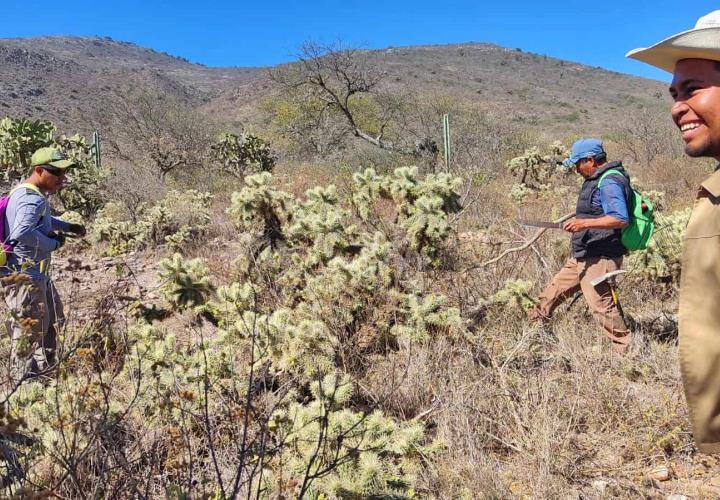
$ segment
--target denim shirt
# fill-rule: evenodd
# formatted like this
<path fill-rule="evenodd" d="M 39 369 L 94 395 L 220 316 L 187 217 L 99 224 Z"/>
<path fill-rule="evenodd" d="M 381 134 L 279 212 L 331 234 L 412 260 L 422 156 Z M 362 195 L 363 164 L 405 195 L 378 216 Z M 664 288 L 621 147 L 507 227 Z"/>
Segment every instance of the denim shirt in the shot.
<path fill-rule="evenodd" d="M 604 214 L 608 215 L 627 223 L 630 221 L 628 207 L 625 198 L 624 187 L 618 180 L 614 179 L 614 175 L 608 175 L 602 182 L 599 188 L 593 195 L 591 203 L 596 207 L 601 207 Z"/>

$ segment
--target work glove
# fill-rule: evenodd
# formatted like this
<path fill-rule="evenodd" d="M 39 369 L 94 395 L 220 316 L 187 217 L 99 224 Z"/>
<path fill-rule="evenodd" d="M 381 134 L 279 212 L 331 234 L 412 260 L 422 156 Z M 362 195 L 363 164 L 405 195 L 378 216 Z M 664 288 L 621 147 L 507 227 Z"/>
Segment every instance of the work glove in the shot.
<path fill-rule="evenodd" d="M 73 233 L 81 237 L 85 236 L 86 234 L 86 229 L 84 225 L 80 224 L 78 224 L 70 223 L 68 227 L 68 231 Z"/>
<path fill-rule="evenodd" d="M 53 239 L 57 242 L 57 245 L 55 249 L 56 250 L 60 249 L 65 243 L 66 237 L 64 234 L 51 232 L 48 236 Z"/>

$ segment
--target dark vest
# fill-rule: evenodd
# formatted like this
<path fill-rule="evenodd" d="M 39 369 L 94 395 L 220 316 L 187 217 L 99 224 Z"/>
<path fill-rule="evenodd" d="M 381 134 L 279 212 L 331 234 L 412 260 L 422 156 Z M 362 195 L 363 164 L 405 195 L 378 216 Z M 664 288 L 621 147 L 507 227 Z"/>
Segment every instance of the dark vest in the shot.
<path fill-rule="evenodd" d="M 602 257 L 613 258 L 622 256 L 627 252 L 621 241 L 621 229 L 597 229 L 593 228 L 573 233 L 571 242 L 573 257 L 578 258 Z M 631 191 L 628 175 L 620 162 L 611 162 L 597 171 L 583 183 L 579 196 L 576 209 L 576 219 L 590 219 L 599 218 L 605 215 L 601 207 L 593 207 L 591 202 L 593 195 L 597 190 L 599 179 L 605 171 L 612 169 L 618 170 L 624 176 L 612 176 L 623 183 L 625 194 L 625 199 L 628 206 L 628 213 L 630 209 Z"/>

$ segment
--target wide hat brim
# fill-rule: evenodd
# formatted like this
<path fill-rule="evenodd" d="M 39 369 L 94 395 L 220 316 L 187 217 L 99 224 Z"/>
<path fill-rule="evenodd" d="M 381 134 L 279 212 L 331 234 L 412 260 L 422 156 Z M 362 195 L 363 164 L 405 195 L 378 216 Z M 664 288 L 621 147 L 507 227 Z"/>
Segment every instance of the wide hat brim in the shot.
<path fill-rule="evenodd" d="M 677 61 L 684 59 L 704 59 L 720 61 L 720 27 L 709 27 L 689 30 L 672 36 L 648 48 L 640 48 L 629 51 L 626 56 L 646 63 L 669 72 L 673 74 Z"/>

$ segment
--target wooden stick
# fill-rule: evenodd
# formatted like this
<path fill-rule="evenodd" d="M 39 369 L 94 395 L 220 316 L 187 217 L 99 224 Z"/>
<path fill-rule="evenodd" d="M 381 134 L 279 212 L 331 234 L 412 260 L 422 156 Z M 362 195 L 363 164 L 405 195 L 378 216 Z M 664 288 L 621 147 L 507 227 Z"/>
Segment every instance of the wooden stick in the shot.
<path fill-rule="evenodd" d="M 507 249 L 494 258 L 469 268 L 466 271 L 488 266 L 499 261 L 508 255 L 522 251 L 528 248 L 536 241 L 540 238 L 540 236 L 546 232 L 548 228 L 540 228 L 532 237 L 530 240 L 526 241 L 523 245 Z M 565 215 L 553 221 L 555 223 L 560 223 L 570 219 L 575 216 L 574 212 Z"/>

